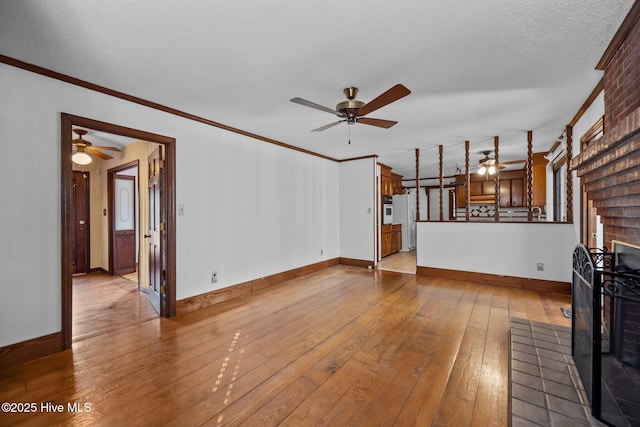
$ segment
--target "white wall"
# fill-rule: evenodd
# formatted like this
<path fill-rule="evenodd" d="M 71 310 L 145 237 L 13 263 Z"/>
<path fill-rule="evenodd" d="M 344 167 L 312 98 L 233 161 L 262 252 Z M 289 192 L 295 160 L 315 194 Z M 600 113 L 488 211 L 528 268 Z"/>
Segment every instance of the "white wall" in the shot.
<path fill-rule="evenodd" d="M 60 113 L 64 112 L 176 138 L 177 162 L 176 190 L 177 204 L 185 205 L 185 216 L 177 216 L 177 298 L 180 299 L 316 262 L 340 256 L 340 202 L 346 196 L 340 189 L 341 166 L 337 163 L 273 145 L 94 92 L 5 65 L 0 63 L 0 138 L 4 155 L 0 156 L 0 192 L 3 202 L 0 221 L 0 340 L 2 346 L 61 331 L 61 289 Z M 210 276 L 213 269 L 218 271 L 218 284 L 210 284 Z M 345 256 L 359 257 L 360 252 L 348 247 Z M 352 218 L 345 218 L 351 226 Z"/>
<path fill-rule="evenodd" d="M 340 257 L 376 262 L 375 248 L 375 238 L 376 230 L 375 223 L 376 201 L 375 186 L 377 165 L 374 157 L 357 160 L 340 162 Z"/>
<path fill-rule="evenodd" d="M 421 266 L 535 279 L 571 282 L 572 252 L 578 242 L 572 224 L 562 224 L 530 223 L 524 224 L 508 223 L 450 222 L 419 222 L 417 226 L 417 265 Z M 544 271 L 537 271 L 537 263 L 544 263 Z"/>

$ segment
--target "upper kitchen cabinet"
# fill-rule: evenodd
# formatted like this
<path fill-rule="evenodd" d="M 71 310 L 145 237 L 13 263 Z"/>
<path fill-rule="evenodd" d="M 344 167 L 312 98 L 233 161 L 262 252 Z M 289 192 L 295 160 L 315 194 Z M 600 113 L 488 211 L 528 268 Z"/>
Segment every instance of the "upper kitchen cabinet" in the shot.
<path fill-rule="evenodd" d="M 397 194 L 403 194 L 402 177 L 403 179 L 402 175 L 401 175 L 391 172 L 392 192 L 394 195 Z"/>
<path fill-rule="evenodd" d="M 385 165 L 380 164 L 381 170 L 381 196 L 392 196 L 393 194 L 392 178 L 391 177 L 392 173 L 391 172 L 391 168 Z"/>
<path fill-rule="evenodd" d="M 501 207 L 526 207 L 527 203 L 526 170 L 523 168 L 515 170 L 501 170 L 499 174 L 499 199 Z M 544 206 L 546 202 L 546 165 L 548 160 L 543 156 L 547 153 L 536 153 L 533 157 L 532 180 L 532 206 Z M 475 173 L 470 175 L 470 204 L 493 204 L 495 199 L 495 185 L 493 176 L 479 175 Z M 464 208 L 466 204 L 466 189 L 465 185 L 459 185 L 456 190 L 457 208 Z M 465 175 L 456 175 L 456 182 L 465 183 Z"/>

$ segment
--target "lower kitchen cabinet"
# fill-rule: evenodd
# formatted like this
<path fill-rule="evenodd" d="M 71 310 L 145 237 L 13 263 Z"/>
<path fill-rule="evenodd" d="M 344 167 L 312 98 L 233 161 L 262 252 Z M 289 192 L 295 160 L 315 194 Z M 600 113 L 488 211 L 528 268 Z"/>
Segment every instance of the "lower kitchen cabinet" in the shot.
<path fill-rule="evenodd" d="M 387 225 L 383 225 L 381 231 L 382 237 L 381 247 L 382 245 L 382 257 L 398 252 L 402 246 L 402 228 L 401 224 L 389 224 Z"/>

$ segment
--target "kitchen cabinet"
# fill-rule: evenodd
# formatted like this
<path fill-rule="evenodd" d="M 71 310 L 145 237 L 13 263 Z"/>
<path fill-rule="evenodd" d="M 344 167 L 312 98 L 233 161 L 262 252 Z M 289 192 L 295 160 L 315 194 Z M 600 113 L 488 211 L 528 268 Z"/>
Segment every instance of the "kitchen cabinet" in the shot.
<path fill-rule="evenodd" d="M 381 196 L 393 196 L 393 191 L 391 175 L 391 168 L 385 165 L 380 164 L 381 170 Z"/>
<path fill-rule="evenodd" d="M 402 228 L 401 224 L 388 224 L 382 226 L 382 232 L 381 253 L 382 257 L 390 255 L 399 251 L 402 246 Z"/>
<path fill-rule="evenodd" d="M 499 197 L 501 207 L 521 207 L 526 204 L 525 189 L 525 179 L 524 170 L 516 170 L 512 171 L 504 171 L 500 172 Z M 471 175 L 470 190 L 470 202 L 473 204 L 493 204 L 495 200 L 495 182 L 492 176 L 488 180 L 485 176 Z M 461 185 L 456 188 L 457 207 L 464 208 L 466 201 L 466 190 L 465 186 Z M 465 175 L 459 175 L 455 178 L 460 182 L 464 182 Z"/>
<path fill-rule="evenodd" d="M 391 172 L 392 194 L 396 195 L 397 194 L 402 194 L 404 193 L 402 183 L 402 175 L 396 174 L 392 172 Z"/>
<path fill-rule="evenodd" d="M 527 207 L 526 172 L 524 168 L 519 170 L 501 171 L 499 177 L 500 207 Z M 532 206 L 546 206 L 546 171 L 547 159 L 543 156 L 547 153 L 534 153 L 533 157 L 532 178 Z M 495 186 L 493 176 L 488 178 L 475 174 L 470 175 L 470 200 L 472 204 L 494 204 Z M 456 191 L 457 207 L 464 208 L 466 201 L 466 190 L 464 185 L 459 185 Z M 456 175 L 456 182 L 465 182 L 465 175 Z"/>

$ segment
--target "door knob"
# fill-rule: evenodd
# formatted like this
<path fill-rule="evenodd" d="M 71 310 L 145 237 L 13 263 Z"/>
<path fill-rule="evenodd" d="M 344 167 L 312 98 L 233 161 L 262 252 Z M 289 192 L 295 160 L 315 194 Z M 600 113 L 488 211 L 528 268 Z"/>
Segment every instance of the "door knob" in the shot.
<path fill-rule="evenodd" d="M 145 238 L 150 238 L 151 236 L 152 235 L 148 235 L 146 234 L 142 236 Z"/>

